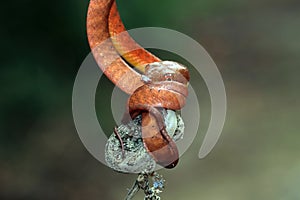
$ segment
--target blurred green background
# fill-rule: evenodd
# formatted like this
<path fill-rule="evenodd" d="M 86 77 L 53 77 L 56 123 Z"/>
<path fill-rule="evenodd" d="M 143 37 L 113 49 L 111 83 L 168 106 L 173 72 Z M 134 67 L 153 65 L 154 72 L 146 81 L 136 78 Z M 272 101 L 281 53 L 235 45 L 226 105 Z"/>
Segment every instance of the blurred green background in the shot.
<path fill-rule="evenodd" d="M 118 2 L 120 13 L 127 28 L 150 26 L 165 27 L 185 33 L 195 39 L 206 48 L 218 66 L 225 83 L 228 99 L 228 110 L 226 123 L 221 137 L 216 147 L 210 155 L 202 161 L 197 156 L 209 118 L 209 98 L 203 98 L 203 122 L 197 137 L 190 149 L 185 153 L 177 167 L 172 170 L 160 170 L 168 182 L 161 199 L 244 200 L 296 200 L 300 199 L 300 147 L 299 120 L 300 104 L 299 100 L 300 72 L 300 0 L 270 0 L 252 1 L 234 0 L 170 1 L 123 0 Z M 85 30 L 85 23 L 88 1 L 72 0 L 59 0 L 45 1 L 24 0 L 2 2 L 0 15 L 1 27 L 1 40 L 0 87 L 1 91 L 0 106 L 0 200 L 75 199 L 122 199 L 137 176 L 117 173 L 98 162 L 86 151 L 77 134 L 73 123 L 71 107 L 72 86 L 79 66 L 89 51 Z M 114 122 L 105 118 L 109 109 L 101 110 L 101 98 L 97 99 L 100 121 L 106 125 L 108 132 L 114 126 Z M 101 84 L 108 94 L 112 88 L 112 84 L 106 80 L 102 80 Z M 136 199 L 143 199 L 141 192 Z M 162 52 L 161 57 L 169 57 Z"/>

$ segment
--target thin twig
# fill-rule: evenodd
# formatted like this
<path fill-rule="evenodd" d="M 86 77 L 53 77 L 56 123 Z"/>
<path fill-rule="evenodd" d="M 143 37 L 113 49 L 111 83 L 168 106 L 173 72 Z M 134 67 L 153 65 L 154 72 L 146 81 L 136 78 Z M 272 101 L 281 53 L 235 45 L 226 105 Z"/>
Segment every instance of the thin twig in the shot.
<path fill-rule="evenodd" d="M 129 200 L 133 199 L 133 198 L 140 189 L 137 179 L 132 187 L 129 191 L 125 199 L 125 200 Z"/>
<path fill-rule="evenodd" d="M 162 192 L 163 186 L 164 188 L 163 183 L 164 181 L 160 175 L 159 175 L 155 172 L 149 174 L 145 173 L 140 173 L 137 178 L 134 184 L 130 190 L 129 191 L 125 199 L 126 200 L 132 200 L 133 198 L 140 189 L 142 189 L 144 192 L 145 196 L 144 200 L 160 200 L 160 198 L 158 195 L 158 193 Z M 157 186 L 150 187 L 150 184 L 149 177 L 152 177 L 153 181 L 155 181 L 155 182 Z"/>

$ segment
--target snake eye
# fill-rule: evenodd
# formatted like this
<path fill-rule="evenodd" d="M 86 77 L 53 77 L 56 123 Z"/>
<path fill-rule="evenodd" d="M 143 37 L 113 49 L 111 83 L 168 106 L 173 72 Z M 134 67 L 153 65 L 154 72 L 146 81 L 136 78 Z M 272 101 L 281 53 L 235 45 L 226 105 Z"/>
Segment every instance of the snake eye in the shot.
<path fill-rule="evenodd" d="M 165 80 L 168 81 L 172 81 L 173 79 L 173 74 L 169 73 L 168 73 L 164 75 Z"/>

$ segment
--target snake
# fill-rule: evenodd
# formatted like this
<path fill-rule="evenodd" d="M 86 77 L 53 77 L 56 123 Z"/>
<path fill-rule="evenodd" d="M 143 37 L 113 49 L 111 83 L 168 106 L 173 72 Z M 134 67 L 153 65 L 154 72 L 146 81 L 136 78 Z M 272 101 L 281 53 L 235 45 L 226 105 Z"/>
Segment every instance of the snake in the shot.
<path fill-rule="evenodd" d="M 188 69 L 184 66 L 178 63 L 169 61 L 162 61 L 157 57 L 136 43 L 127 31 L 120 17 L 115 0 L 90 0 L 87 15 L 87 34 L 89 45 L 96 62 L 106 76 L 119 88 L 130 96 L 127 103 L 129 116 L 133 119 L 141 114 L 142 116 L 142 137 L 145 148 L 158 164 L 166 168 L 173 168 L 177 165 L 179 158 L 178 148 L 175 143 L 166 131 L 164 120 L 161 109 L 179 110 L 185 105 L 188 92 L 187 87 L 190 77 Z M 127 121 L 125 116 L 124 121 Z"/>

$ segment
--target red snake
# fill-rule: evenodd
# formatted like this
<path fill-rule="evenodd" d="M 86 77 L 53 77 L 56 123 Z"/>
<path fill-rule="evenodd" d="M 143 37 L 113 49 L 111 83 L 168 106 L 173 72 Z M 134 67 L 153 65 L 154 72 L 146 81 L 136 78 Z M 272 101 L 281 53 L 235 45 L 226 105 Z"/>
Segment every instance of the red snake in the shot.
<path fill-rule="evenodd" d="M 142 114 L 142 134 L 144 146 L 157 163 L 167 168 L 172 168 L 177 165 L 179 157 L 177 146 L 165 129 L 164 119 L 159 109 L 161 108 L 173 110 L 179 110 L 184 106 L 187 93 L 187 84 L 189 80 L 189 73 L 186 67 L 179 64 L 175 67 L 169 63 L 163 68 L 158 64 L 161 60 L 138 45 L 128 34 L 121 20 L 117 9 L 115 0 L 90 0 L 87 18 L 87 35 L 92 52 L 97 63 L 106 76 L 117 86 L 122 90 L 131 96 L 128 101 L 129 113 L 133 120 L 137 115 Z M 147 77 L 143 79 L 141 74 L 132 69 L 123 59 L 130 63 Z M 114 37 L 120 33 L 124 33 L 123 37 Z M 128 51 L 131 49 L 137 49 L 133 51 Z"/>

